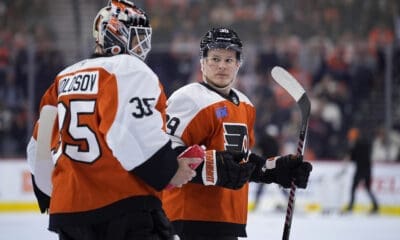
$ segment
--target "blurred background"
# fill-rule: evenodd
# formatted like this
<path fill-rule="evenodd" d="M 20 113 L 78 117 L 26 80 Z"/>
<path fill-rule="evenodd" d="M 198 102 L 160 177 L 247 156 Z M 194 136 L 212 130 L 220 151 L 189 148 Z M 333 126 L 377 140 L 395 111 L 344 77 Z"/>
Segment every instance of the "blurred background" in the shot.
<path fill-rule="evenodd" d="M 276 140 L 279 154 L 294 153 L 297 146 L 300 112 L 290 96 L 271 79 L 270 71 L 273 66 L 279 65 L 289 70 L 304 86 L 312 102 L 312 108 L 305 159 L 317 162 L 333 162 L 343 159 L 348 152 L 348 130 L 357 127 L 372 141 L 372 161 L 399 167 L 400 153 L 400 2 L 396 0 L 210 0 L 143 0 L 134 2 L 145 10 L 150 17 L 153 29 L 152 50 L 147 60 L 148 64 L 158 75 L 168 95 L 178 88 L 188 83 L 200 80 L 199 61 L 199 40 L 211 26 L 227 26 L 237 31 L 244 44 L 244 61 L 235 86 L 246 94 L 257 108 L 256 135 L 258 143 L 254 151 L 264 152 L 263 148 L 271 140 L 264 140 L 267 134 Z M 59 71 L 68 65 L 90 56 L 94 48 L 94 41 L 92 37 L 92 22 L 98 10 L 106 4 L 107 0 L 0 0 L 0 160 L 24 159 L 26 145 L 31 135 L 33 125 L 38 116 L 38 107 L 40 98 Z M 393 205 L 400 206 L 400 175 L 395 172 L 383 183 L 391 186 L 390 191 L 397 196 Z"/>
<path fill-rule="evenodd" d="M 197 0 L 151 0 L 134 2 L 149 13 L 153 30 L 153 49 L 147 60 L 152 69 L 158 74 L 168 94 L 183 85 L 200 79 L 199 66 L 199 39 L 212 26 L 228 26 L 237 31 L 244 43 L 244 64 L 240 71 L 236 87 L 247 94 L 258 110 L 256 132 L 260 140 L 268 126 L 276 128 L 281 152 L 293 152 L 297 142 L 298 118 L 297 106 L 286 93 L 271 80 L 270 69 L 276 65 L 284 66 L 304 85 L 312 101 L 312 115 L 310 121 L 307 153 L 308 159 L 340 159 L 346 151 L 346 135 L 349 128 L 357 126 L 374 139 L 382 141 L 388 144 L 375 144 L 377 148 L 385 146 L 386 150 L 380 150 L 379 160 L 399 161 L 400 97 L 400 2 L 395 0 L 242 0 L 201 1 Z M 107 0 L 60 0 L 56 2 L 47 0 L 1 0 L 0 7 L 0 157 L 24 157 L 26 144 L 30 137 L 33 124 L 38 115 L 37 110 L 41 96 L 59 71 L 66 66 L 89 56 L 93 52 L 94 44 L 91 31 L 93 18 Z"/>

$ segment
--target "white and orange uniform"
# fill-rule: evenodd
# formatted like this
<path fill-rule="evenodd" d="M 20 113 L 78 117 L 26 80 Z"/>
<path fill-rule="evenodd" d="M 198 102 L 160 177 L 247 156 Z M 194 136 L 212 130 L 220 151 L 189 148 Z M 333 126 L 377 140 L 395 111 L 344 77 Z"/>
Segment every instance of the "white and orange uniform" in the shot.
<path fill-rule="evenodd" d="M 172 137 L 174 147 L 182 145 L 188 146 L 195 144 L 203 145 L 208 149 L 214 149 L 218 151 L 226 150 L 247 152 L 254 145 L 254 133 L 253 128 L 255 120 L 255 108 L 247 97 L 233 88 L 229 97 L 227 99 L 203 83 L 192 83 L 174 92 L 167 102 L 167 112 L 168 118 L 167 131 Z M 182 188 L 164 191 L 163 198 L 163 207 L 176 229 L 177 233 L 181 235 L 190 234 L 201 235 L 208 234 L 230 236 L 246 236 L 247 207 L 248 199 L 248 184 L 237 190 L 232 190 L 217 186 L 207 186 L 195 183 L 187 183 Z"/>
<path fill-rule="evenodd" d="M 148 208 L 161 208 L 160 192 L 168 183 L 178 168 L 176 153 L 172 150 L 169 136 L 165 132 L 165 116 L 166 98 L 158 78 L 148 66 L 136 57 L 128 55 L 118 55 L 110 57 L 100 57 L 84 60 L 65 69 L 57 75 L 54 82 L 46 92 L 41 101 L 41 108 L 46 105 L 57 106 L 57 121 L 53 130 L 52 148 L 54 167 L 52 175 L 52 190 L 49 210 L 50 216 L 50 229 L 65 225 L 82 223 L 87 224 L 103 221 L 128 211 L 135 211 Z M 37 123 L 27 151 L 29 164 L 32 170 L 35 163 L 36 142 L 38 125 Z M 38 176 L 32 171 L 33 179 Z"/>

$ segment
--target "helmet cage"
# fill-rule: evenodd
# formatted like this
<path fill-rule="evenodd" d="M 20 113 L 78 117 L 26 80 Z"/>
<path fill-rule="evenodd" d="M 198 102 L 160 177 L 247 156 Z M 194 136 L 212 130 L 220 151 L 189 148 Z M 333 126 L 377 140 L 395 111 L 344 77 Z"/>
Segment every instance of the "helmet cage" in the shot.
<path fill-rule="evenodd" d="M 152 29 L 148 27 L 131 27 L 129 28 L 129 32 L 128 47 L 127 52 L 132 55 L 135 55 L 143 60 L 144 60 L 151 49 L 151 41 Z"/>

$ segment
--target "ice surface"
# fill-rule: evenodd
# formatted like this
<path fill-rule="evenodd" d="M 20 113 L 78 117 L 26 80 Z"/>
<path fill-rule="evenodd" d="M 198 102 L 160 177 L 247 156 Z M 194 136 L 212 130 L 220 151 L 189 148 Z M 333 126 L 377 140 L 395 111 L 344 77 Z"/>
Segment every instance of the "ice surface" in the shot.
<path fill-rule="evenodd" d="M 303 240 L 348 240 L 400 240 L 400 217 L 392 217 L 377 215 L 356 214 L 340 215 L 334 214 L 330 215 L 314 214 L 294 214 L 292 225 L 290 239 Z M 48 216 L 37 213 L 0 213 L 0 240 L 56 240 L 57 236 L 47 230 Z M 253 240 L 272 240 L 281 239 L 285 214 L 281 212 L 261 212 L 250 213 L 248 223 L 248 239 Z"/>
<path fill-rule="evenodd" d="M 293 216 L 290 239 L 303 240 L 357 240 L 400 240 L 400 217 L 391 217 L 375 215 L 357 214 L 338 215 L 338 214 L 327 215 L 315 214 L 296 214 Z M 248 239 L 273 239 L 273 240 L 282 238 L 283 227 L 284 223 L 285 213 L 251 213 L 249 217 L 247 229 L 248 233 Z"/>

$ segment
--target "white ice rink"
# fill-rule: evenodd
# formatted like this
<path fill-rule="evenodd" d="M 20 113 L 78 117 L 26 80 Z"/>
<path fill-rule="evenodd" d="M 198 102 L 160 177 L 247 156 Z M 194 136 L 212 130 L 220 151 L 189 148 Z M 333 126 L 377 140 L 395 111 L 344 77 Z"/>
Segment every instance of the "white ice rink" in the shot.
<path fill-rule="evenodd" d="M 363 214 L 342 215 L 299 214 L 295 214 L 293 220 L 290 239 L 297 240 L 396 240 L 400 240 L 400 217 L 388 217 L 376 215 L 370 216 Z M 57 239 L 56 235 L 47 231 L 46 228 L 48 219 L 46 215 L 41 215 L 38 213 L 17 213 L 13 214 L 7 213 L 0 213 L 0 240 L 53 240 Z M 272 240 L 281 239 L 284 219 L 284 213 L 267 213 L 258 212 L 249 214 L 248 228 L 248 240 Z"/>

